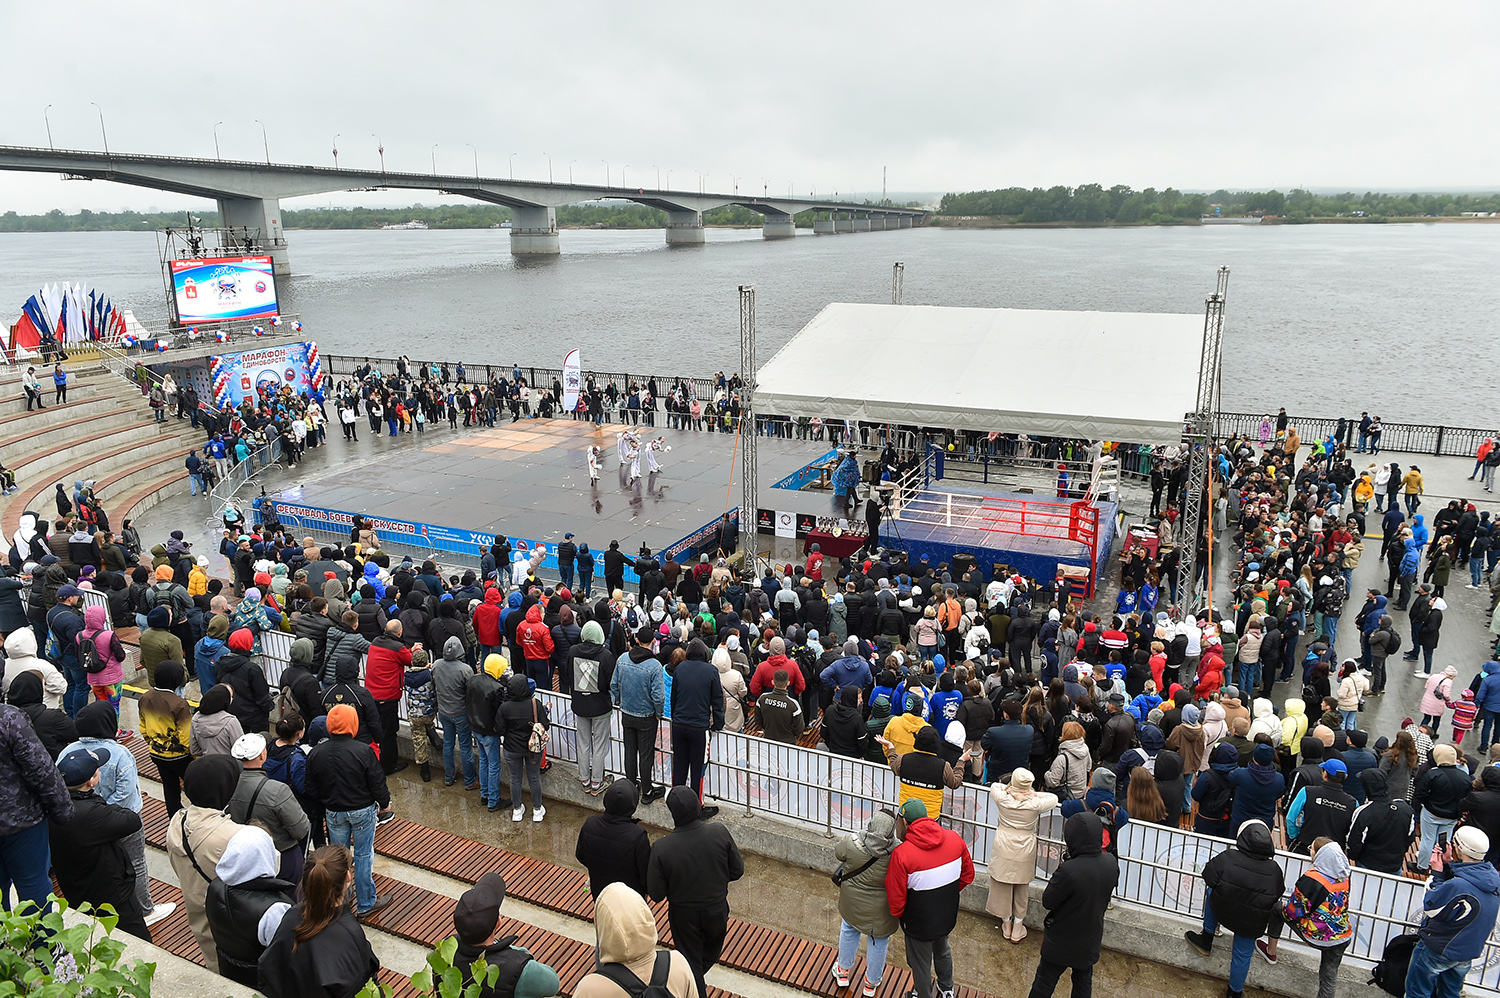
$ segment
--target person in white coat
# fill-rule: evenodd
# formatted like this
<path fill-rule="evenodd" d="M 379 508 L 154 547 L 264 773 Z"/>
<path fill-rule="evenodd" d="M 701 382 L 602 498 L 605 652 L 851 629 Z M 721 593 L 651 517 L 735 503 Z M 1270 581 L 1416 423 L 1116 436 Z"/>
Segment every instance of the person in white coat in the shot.
<path fill-rule="evenodd" d="M 39 657 L 35 632 L 29 627 L 22 627 L 9 634 L 4 641 L 5 660 L 3 679 L 0 679 L 0 692 L 8 695 L 12 683 L 16 677 L 26 672 L 36 672 L 42 682 L 44 707 L 61 710 L 63 696 L 67 689 L 67 681 L 62 672 L 46 659 Z"/>
<path fill-rule="evenodd" d="M 1036 875 L 1038 828 L 1041 816 L 1059 805 L 1057 794 L 1035 790 L 1033 773 L 1024 768 L 1013 770 L 1008 784 L 994 783 L 989 790 L 997 811 L 997 824 L 989 862 L 990 889 L 986 905 L 987 913 L 1000 918 L 1003 937 L 1013 942 L 1020 942 L 1027 935 L 1024 921 L 1029 899 L 1029 886 Z"/>

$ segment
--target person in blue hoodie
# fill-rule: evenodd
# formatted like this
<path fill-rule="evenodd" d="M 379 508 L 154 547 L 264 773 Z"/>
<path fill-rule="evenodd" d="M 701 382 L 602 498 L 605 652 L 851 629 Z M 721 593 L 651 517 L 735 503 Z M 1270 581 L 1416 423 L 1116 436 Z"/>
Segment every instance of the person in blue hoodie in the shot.
<path fill-rule="evenodd" d="M 1136 767 L 1143 767 L 1154 774 L 1155 759 L 1165 746 L 1165 737 L 1161 730 L 1156 724 L 1144 723 L 1137 730 L 1138 746 L 1125 750 L 1115 768 L 1115 791 L 1118 797 L 1125 799 L 1128 794 L 1130 775 Z"/>
<path fill-rule="evenodd" d="M 937 690 L 932 693 L 928 702 L 930 723 L 936 728 L 940 740 L 946 737 L 947 728 L 954 718 L 963 699 L 963 693 L 955 689 L 953 674 L 947 671 L 940 676 Z"/>
<path fill-rule="evenodd" d="M 869 663 L 859 656 L 857 639 L 844 642 L 842 656 L 831 663 L 820 673 L 820 679 L 824 686 L 836 694 L 846 687 L 855 686 L 862 690 L 869 690 L 874 681 Z"/>
<path fill-rule="evenodd" d="M 1500 910 L 1500 871 L 1483 859 L 1489 848 L 1488 836 L 1476 826 L 1464 826 L 1453 835 L 1451 860 L 1434 876 L 1424 895 L 1422 921 L 1417 930 L 1420 940 L 1412 951 L 1405 986 L 1406 998 L 1458 998 L 1473 960 L 1481 957 Z"/>
<path fill-rule="evenodd" d="M 1231 774 L 1239 769 L 1239 754 L 1235 746 L 1222 741 L 1214 749 L 1210 757 L 1209 770 L 1192 783 L 1191 798 L 1198 803 L 1193 830 L 1200 834 L 1229 838 L 1233 838 L 1231 817 L 1234 789 Z"/>
<path fill-rule="evenodd" d="M 1261 742 L 1255 746 L 1248 766 L 1229 773 L 1229 779 L 1234 788 L 1230 834 L 1237 835 L 1239 828 L 1246 820 L 1259 819 L 1274 827 L 1277 803 L 1286 788 L 1286 781 L 1276 765 L 1276 752 L 1269 743 Z"/>
<path fill-rule="evenodd" d="M 1480 734 L 1478 751 L 1482 756 L 1491 743 L 1491 737 L 1497 726 L 1497 719 L 1500 719 L 1500 661 L 1492 659 L 1483 666 L 1481 671 L 1482 679 L 1475 693 L 1475 701 L 1480 713 L 1476 721 Z"/>
<path fill-rule="evenodd" d="M 378 599 L 385 599 L 386 586 L 379 576 L 379 566 L 372 561 L 366 563 L 364 569 L 364 582 L 370 585 L 374 590 Z"/>
<path fill-rule="evenodd" d="M 1157 694 L 1154 681 L 1148 680 L 1144 691 L 1133 699 L 1127 709 L 1135 718 L 1138 726 L 1146 724 L 1150 712 L 1163 704 L 1163 698 Z"/>
<path fill-rule="evenodd" d="M 1065 683 L 1064 692 L 1071 702 L 1076 703 L 1079 697 L 1086 695 L 1087 691 L 1078 681 L 1079 675 L 1078 667 L 1070 663 L 1062 669 L 1062 677 Z"/>
<path fill-rule="evenodd" d="M 1369 642 L 1370 637 L 1379 627 L 1381 618 L 1386 612 L 1389 599 L 1374 589 L 1369 589 L 1367 602 L 1355 619 L 1360 629 L 1361 667 L 1366 671 L 1371 670 L 1373 663 L 1373 655 Z"/>
<path fill-rule="evenodd" d="M 1400 589 L 1394 609 L 1403 611 L 1407 609 L 1413 586 L 1416 582 L 1418 569 L 1420 564 L 1420 546 L 1415 537 L 1407 537 L 1404 543 L 1404 552 L 1398 570 Z"/>

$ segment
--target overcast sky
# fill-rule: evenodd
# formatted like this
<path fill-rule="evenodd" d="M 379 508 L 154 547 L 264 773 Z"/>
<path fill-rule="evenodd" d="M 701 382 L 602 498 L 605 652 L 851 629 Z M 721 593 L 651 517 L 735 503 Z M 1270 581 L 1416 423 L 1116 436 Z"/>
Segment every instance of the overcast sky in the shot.
<path fill-rule="evenodd" d="M 546 179 L 550 151 L 554 178 L 584 181 L 629 180 L 696 188 L 700 170 L 713 190 L 770 188 L 771 192 L 879 192 L 883 166 L 893 193 L 1095 182 L 1182 188 L 1494 189 L 1500 186 L 1500 133 L 1488 114 L 1500 85 L 1500 3 L 1446 3 L 1436 8 L 1407 4 L 1114 2 L 925 4 L 878 2 L 571 4 L 278 0 L 197 7 L 133 0 L 70 13 L 48 3 L 0 6 L 5 95 L 0 104 L 0 144 L 46 146 L 43 110 L 48 104 L 56 147 L 100 149 L 99 102 L 113 151 L 213 156 L 215 121 L 224 158 L 263 159 L 262 120 L 273 161 L 330 165 L 336 132 L 341 165 L 378 168 L 377 132 L 390 169 L 428 170 L 434 153 L 441 172 L 470 172 L 476 152 L 485 176 L 514 176 Z M 61 182 L 55 175 L 0 173 L 0 211 L 177 208 L 202 202 L 108 183 Z M 438 203 L 437 193 L 348 194 L 291 201 L 288 205 Z"/>

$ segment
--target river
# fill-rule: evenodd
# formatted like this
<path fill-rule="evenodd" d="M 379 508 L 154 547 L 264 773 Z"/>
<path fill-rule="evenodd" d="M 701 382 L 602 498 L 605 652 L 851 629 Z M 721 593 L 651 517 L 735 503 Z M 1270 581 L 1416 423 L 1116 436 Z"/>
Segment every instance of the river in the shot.
<path fill-rule="evenodd" d="M 1357 415 L 1364 408 L 1388 420 L 1500 427 L 1500 400 L 1492 389 L 1500 362 L 1495 326 L 1500 304 L 1500 225 L 1451 224 L 1153 227 L 1117 229 L 965 230 L 931 228 L 764 241 L 757 230 L 708 229 L 705 246 L 667 249 L 660 230 L 563 230 L 560 258 L 512 258 L 505 230 L 297 231 L 287 233 L 294 275 L 281 288 L 283 310 L 300 313 L 307 333 L 327 353 L 396 354 L 557 367 L 568 348 L 581 347 L 584 368 L 702 375 L 738 367 L 738 284 L 756 285 L 760 357 L 764 360 L 830 301 L 888 302 L 893 261 L 905 262 L 905 302 L 912 304 L 1201 313 L 1219 265 L 1231 267 L 1221 401 L 1225 410 Z M 8 323 L 43 281 L 86 280 L 151 324 L 166 317 L 156 238 L 153 233 L 0 234 L 0 312 Z M 965 372 L 962 352 L 939 343 L 912 343 L 911 349 L 950 350 L 955 375 L 990 378 L 999 396 L 1017 378 L 1047 377 L 1086 409 L 1089 384 L 1113 375 L 1061 350 L 1055 370 Z"/>

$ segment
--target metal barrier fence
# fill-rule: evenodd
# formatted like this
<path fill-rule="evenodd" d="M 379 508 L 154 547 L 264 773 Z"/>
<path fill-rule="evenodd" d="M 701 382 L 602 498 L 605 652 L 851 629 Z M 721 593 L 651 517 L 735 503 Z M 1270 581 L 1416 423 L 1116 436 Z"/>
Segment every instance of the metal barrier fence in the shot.
<path fill-rule="evenodd" d="M 1441 456 L 1473 457 L 1479 445 L 1488 437 L 1500 437 L 1500 430 L 1411 423 L 1382 423 L 1382 434 L 1379 442 L 1380 450 Z M 1219 413 L 1219 426 L 1222 437 L 1233 433 L 1259 441 L 1263 414 L 1241 413 Z M 1289 416 L 1289 425 L 1295 426 L 1304 442 L 1309 443 L 1325 439 L 1337 431 L 1338 418 Z M 1350 446 L 1358 445 L 1358 419 L 1346 420 L 1345 439 Z"/>

